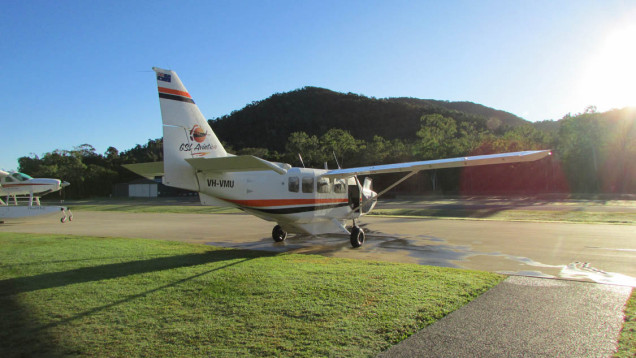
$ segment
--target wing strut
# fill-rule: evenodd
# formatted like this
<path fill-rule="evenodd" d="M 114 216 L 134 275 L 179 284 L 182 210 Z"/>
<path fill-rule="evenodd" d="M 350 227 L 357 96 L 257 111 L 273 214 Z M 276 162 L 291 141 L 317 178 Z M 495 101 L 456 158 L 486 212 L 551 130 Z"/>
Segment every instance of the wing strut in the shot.
<path fill-rule="evenodd" d="M 412 176 L 420 172 L 419 170 L 410 172 L 400 179 L 379 193 L 376 194 L 372 197 L 367 199 L 362 195 L 362 199 L 359 205 L 351 210 L 354 212 L 360 210 L 361 214 L 363 214 L 361 209 L 366 203 L 371 201 L 376 200 L 382 195 L 384 194 Z M 362 187 L 357 177 L 358 176 L 354 176 L 356 183 L 360 189 L 362 194 Z"/>
<path fill-rule="evenodd" d="M 394 183 L 377 194 L 376 198 L 379 197 L 395 187 L 412 176 L 419 172 L 419 170 L 415 171 L 413 171 L 409 173 L 403 177 L 399 180 Z"/>

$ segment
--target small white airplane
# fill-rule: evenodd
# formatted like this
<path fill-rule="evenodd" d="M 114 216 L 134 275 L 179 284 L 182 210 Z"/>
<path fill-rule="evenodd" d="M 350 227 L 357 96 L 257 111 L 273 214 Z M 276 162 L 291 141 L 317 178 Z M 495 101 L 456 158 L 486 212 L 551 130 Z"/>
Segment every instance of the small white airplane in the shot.
<path fill-rule="evenodd" d="M 40 197 L 52 192 L 58 191 L 71 184 L 58 179 L 40 178 L 33 178 L 23 173 L 15 172 L 8 172 L 0 170 L 0 222 L 4 219 L 12 219 L 50 214 L 61 211 L 64 215 L 60 221 L 72 220 L 72 214 L 66 207 L 54 206 L 40 206 Z M 28 196 L 29 200 L 27 205 L 19 205 L 18 196 Z M 6 202 L 1 199 L 6 196 Z M 10 205 L 12 200 L 14 205 Z"/>
<path fill-rule="evenodd" d="M 124 165 L 130 170 L 150 179 L 163 175 L 163 184 L 197 192 L 203 205 L 235 207 L 266 220 L 277 223 L 272 232 L 272 238 L 277 242 L 284 241 L 288 233 L 316 235 L 334 233 L 346 233 L 350 238 L 351 245 L 355 248 L 360 247 L 365 239 L 365 233 L 356 223 L 356 219 L 370 212 L 376 204 L 379 197 L 400 183 L 422 170 L 534 161 L 551 155 L 550 150 L 528 151 L 373 166 L 333 170 L 300 168 L 282 163 L 272 162 L 250 155 L 235 156 L 227 153 L 175 72 L 158 68 L 152 68 L 156 73 L 163 126 L 163 162 Z M 395 172 L 406 173 L 402 178 L 378 194 L 371 189 L 371 179 L 367 177 L 362 185 L 357 176 Z M 350 219 L 353 225 L 349 231 L 345 225 Z"/>

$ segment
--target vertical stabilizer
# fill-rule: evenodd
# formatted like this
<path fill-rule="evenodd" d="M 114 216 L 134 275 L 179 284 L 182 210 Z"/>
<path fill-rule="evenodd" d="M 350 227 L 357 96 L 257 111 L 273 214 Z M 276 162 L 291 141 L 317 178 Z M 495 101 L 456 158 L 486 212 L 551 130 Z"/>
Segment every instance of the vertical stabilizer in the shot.
<path fill-rule="evenodd" d="M 188 92 L 174 71 L 152 67 L 156 74 L 163 126 L 164 176 L 164 184 L 189 190 L 198 191 L 199 187 L 195 171 L 185 160 L 191 158 L 207 158 L 226 157 L 227 153 Z"/>

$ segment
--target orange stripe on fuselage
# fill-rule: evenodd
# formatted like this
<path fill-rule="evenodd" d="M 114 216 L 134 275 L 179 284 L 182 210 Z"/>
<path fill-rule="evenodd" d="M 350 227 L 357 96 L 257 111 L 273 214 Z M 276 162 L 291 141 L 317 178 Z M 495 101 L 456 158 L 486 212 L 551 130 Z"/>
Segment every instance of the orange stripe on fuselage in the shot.
<path fill-rule="evenodd" d="M 158 87 L 159 92 L 182 96 L 185 97 L 192 98 L 189 94 L 188 92 L 171 89 L 163 87 Z"/>
<path fill-rule="evenodd" d="M 343 199 L 274 199 L 252 200 L 238 200 L 224 199 L 224 200 L 238 205 L 252 207 L 274 207 L 281 206 L 304 205 L 323 204 L 346 203 L 349 201 L 345 198 Z"/>

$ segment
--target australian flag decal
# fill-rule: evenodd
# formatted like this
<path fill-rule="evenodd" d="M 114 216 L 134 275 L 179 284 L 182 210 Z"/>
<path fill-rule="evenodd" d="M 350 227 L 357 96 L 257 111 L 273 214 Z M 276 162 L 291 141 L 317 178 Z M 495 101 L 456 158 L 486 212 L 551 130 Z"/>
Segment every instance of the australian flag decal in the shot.
<path fill-rule="evenodd" d="M 157 73 L 157 80 L 161 81 L 170 82 L 171 82 L 171 75 L 162 73 Z"/>

